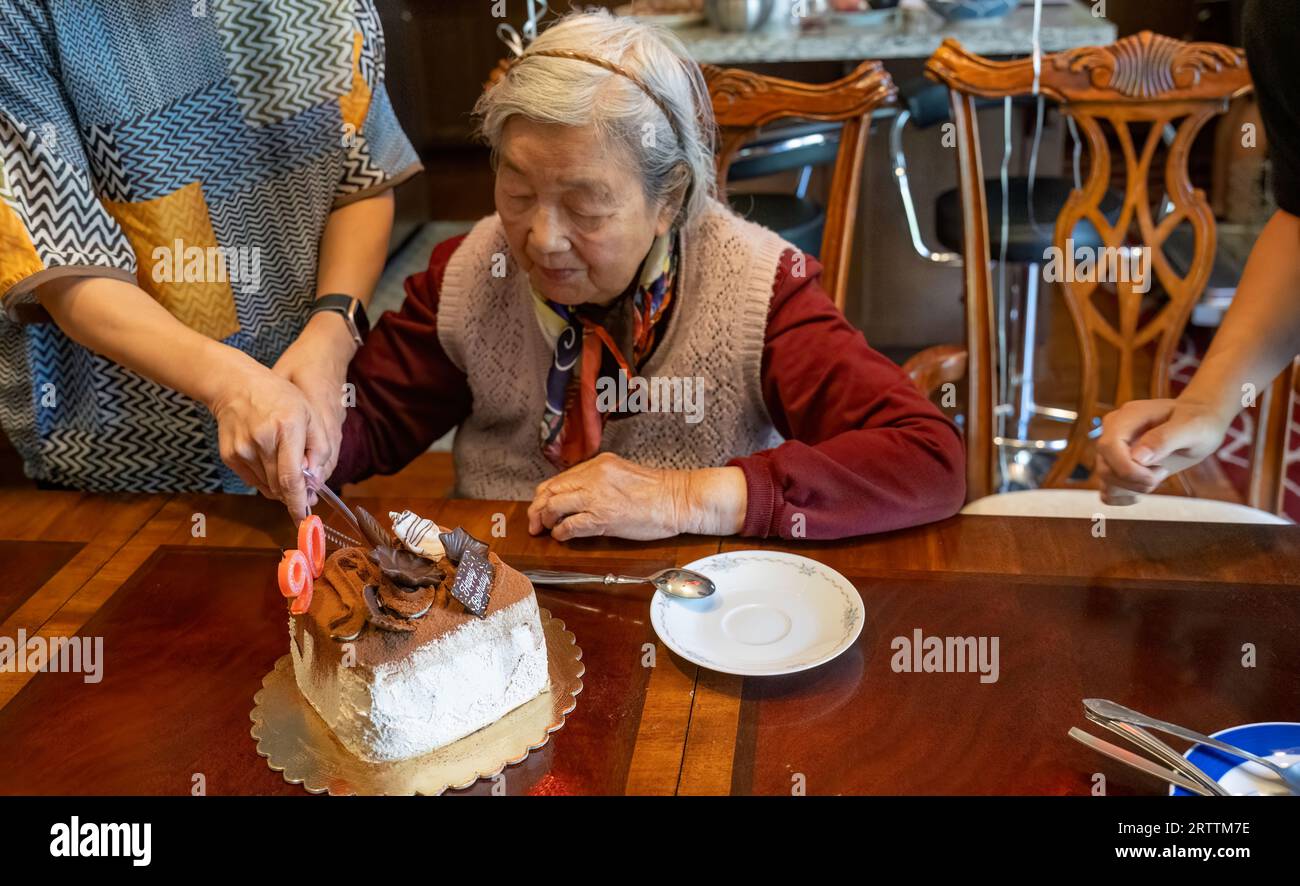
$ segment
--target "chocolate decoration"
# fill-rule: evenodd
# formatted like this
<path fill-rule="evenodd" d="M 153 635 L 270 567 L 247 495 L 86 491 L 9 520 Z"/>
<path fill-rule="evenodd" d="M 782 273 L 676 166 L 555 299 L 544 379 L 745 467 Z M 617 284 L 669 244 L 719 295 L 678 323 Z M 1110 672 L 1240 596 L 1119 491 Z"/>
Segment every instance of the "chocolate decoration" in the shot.
<path fill-rule="evenodd" d="M 469 612 L 480 617 L 485 617 L 490 601 L 490 592 L 495 568 L 486 555 L 486 546 L 475 542 L 484 548 L 482 552 L 472 547 L 467 549 L 457 565 L 455 580 L 450 590 L 451 595 L 461 602 Z"/>
<path fill-rule="evenodd" d="M 389 512 L 393 532 L 408 551 L 436 562 L 444 556 L 445 552 L 442 544 L 438 537 L 441 530 L 432 520 L 420 517 L 410 510 L 399 512 Z"/>
<path fill-rule="evenodd" d="M 405 588 L 386 582 L 379 585 L 378 599 L 383 609 L 407 620 L 417 619 L 427 613 L 439 594 L 439 589 L 436 585 L 417 588 Z"/>
<path fill-rule="evenodd" d="M 443 570 L 435 563 L 401 548 L 384 545 L 375 548 L 369 555 L 370 560 L 376 564 L 389 579 L 407 588 L 416 588 L 439 584 L 444 577 Z"/>
<path fill-rule="evenodd" d="M 322 578 L 332 586 L 347 612 L 332 621 L 329 626 L 331 638 L 340 642 L 345 642 L 356 639 L 364 628 L 368 620 L 368 612 L 363 596 L 363 587 L 382 578 L 380 571 L 367 560 L 360 549 L 351 548 L 340 551 L 326 561 Z"/>
<path fill-rule="evenodd" d="M 373 547 L 396 547 L 398 542 L 382 524 L 362 507 L 358 506 L 353 508 L 358 524 L 366 538 Z"/>
<path fill-rule="evenodd" d="M 329 627 L 331 638 L 340 642 L 349 642 L 359 637 L 368 620 L 367 610 L 362 604 L 351 609 L 344 615 L 330 622 Z"/>
<path fill-rule="evenodd" d="M 383 609 L 378 596 L 380 585 L 376 584 L 370 584 L 365 586 L 362 592 L 366 607 L 369 611 L 369 622 L 376 627 L 390 632 L 415 632 L 416 626 L 413 621 L 392 617 Z"/>
<path fill-rule="evenodd" d="M 439 534 L 439 538 L 443 543 L 447 558 L 454 564 L 458 566 L 468 550 L 474 550 L 486 558 L 488 546 L 472 536 L 460 526 L 453 531 Z"/>

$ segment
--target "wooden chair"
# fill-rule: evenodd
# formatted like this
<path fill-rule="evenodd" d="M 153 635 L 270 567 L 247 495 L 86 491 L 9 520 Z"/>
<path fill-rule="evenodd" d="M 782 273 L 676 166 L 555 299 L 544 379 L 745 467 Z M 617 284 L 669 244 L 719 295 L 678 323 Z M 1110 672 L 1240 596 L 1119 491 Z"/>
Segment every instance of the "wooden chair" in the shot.
<path fill-rule="evenodd" d="M 794 118 L 842 123 L 839 147 L 831 182 L 820 259 L 823 266 L 822 285 L 839 309 L 844 309 L 866 141 L 873 111 L 893 102 L 898 90 L 879 61 L 866 61 L 842 79 L 823 84 L 807 84 L 736 69 L 723 69 L 710 65 L 702 65 L 719 131 L 717 170 L 719 197 L 727 192 L 727 172 L 736 153 L 763 126 L 781 119 Z"/>
<path fill-rule="evenodd" d="M 1065 241 L 1084 218 L 1099 230 L 1108 249 L 1137 245 L 1151 249 L 1151 274 L 1166 297 L 1158 309 L 1150 310 L 1131 281 L 1059 283 L 1080 347 L 1079 418 L 1072 426 L 1068 440 L 1042 484 L 1047 487 L 1087 486 L 1070 478 L 1080 464 L 1090 468 L 1092 453 L 1088 435 L 1093 418 L 1138 396 L 1168 397 L 1170 362 L 1194 305 L 1207 282 L 1215 251 L 1215 220 L 1203 192 L 1190 184 L 1187 160 L 1193 141 L 1208 120 L 1227 109 L 1228 101 L 1252 89 L 1243 51 L 1218 44 L 1188 43 L 1145 31 L 1104 47 L 1083 47 L 1042 57 L 1038 87 L 1080 131 L 1090 161 L 1082 189 L 1075 188 L 1055 223 L 1053 242 L 1071 264 Z M 998 62 L 970 53 L 950 37 L 927 62 L 926 75 L 949 86 L 964 218 L 965 349 L 945 345 L 919 353 L 904 367 L 927 393 L 942 384 L 967 378 L 966 427 L 968 500 L 984 497 L 995 489 L 993 326 L 989 238 L 975 99 L 1004 98 L 1033 93 L 1033 59 Z M 1117 223 L 1109 223 L 1098 206 L 1111 185 L 1112 155 L 1103 124 L 1111 129 L 1120 148 L 1125 180 L 1124 201 Z M 1168 125 L 1175 131 L 1160 178 L 1174 209 L 1162 218 L 1155 218 L 1148 183 L 1156 151 Z M 1189 272 L 1180 277 L 1161 249 L 1171 232 L 1185 220 L 1193 227 L 1195 252 Z M 1102 348 L 1114 352 L 1114 387 L 1102 392 Z M 1282 396 L 1270 396 L 1267 411 L 1289 408 Z M 1136 144 L 1132 124 L 1148 126 L 1142 144 Z M 1280 421 L 1270 415 L 1263 424 L 1276 432 Z M 1146 374 L 1147 391 L 1136 391 L 1136 381 Z M 1255 470 L 1266 472 L 1270 469 L 1260 457 Z"/>
<path fill-rule="evenodd" d="M 763 126 L 781 119 L 793 118 L 842 123 L 842 128 L 829 196 L 820 259 L 823 266 L 822 285 L 839 309 L 844 307 L 864 155 L 872 112 L 893 102 L 897 89 L 880 62 L 867 60 L 842 79 L 823 84 L 807 84 L 741 70 L 702 65 L 719 131 L 717 169 L 718 199 L 725 198 L 728 169 L 738 150 Z M 507 58 L 490 74 L 486 87 L 494 85 L 510 66 Z"/>

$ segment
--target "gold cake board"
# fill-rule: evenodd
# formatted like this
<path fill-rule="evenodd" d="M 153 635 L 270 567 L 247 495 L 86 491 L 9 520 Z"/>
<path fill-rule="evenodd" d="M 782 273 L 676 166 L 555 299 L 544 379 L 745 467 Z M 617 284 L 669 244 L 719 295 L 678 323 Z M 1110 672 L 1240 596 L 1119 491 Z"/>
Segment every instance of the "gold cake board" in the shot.
<path fill-rule="evenodd" d="M 574 635 L 543 607 L 540 614 L 548 655 L 549 688 L 534 699 L 509 712 L 499 720 L 459 740 L 420 757 L 388 763 L 372 763 L 356 757 L 342 745 L 298 688 L 289 654 L 280 658 L 254 697 L 251 734 L 257 743 L 257 753 L 290 784 L 301 784 L 308 792 L 336 795 L 438 795 L 449 789 L 467 788 L 480 778 L 496 777 L 507 765 L 522 762 L 530 752 L 542 747 L 576 707 L 585 668 Z"/>

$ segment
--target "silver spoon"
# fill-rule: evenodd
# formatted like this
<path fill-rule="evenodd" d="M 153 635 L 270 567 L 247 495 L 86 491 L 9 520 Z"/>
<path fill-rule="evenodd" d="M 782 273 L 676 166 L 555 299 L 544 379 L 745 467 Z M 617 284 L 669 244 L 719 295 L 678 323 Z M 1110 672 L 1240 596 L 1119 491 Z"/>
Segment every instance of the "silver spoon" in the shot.
<path fill-rule="evenodd" d="M 1277 775 L 1293 794 L 1300 794 L 1300 763 L 1284 767 L 1272 761 L 1196 731 L 1148 716 L 1111 701 L 1103 699 L 1084 699 L 1085 708 L 1110 719 L 1156 730 L 1221 751 L 1263 766 Z"/>
<path fill-rule="evenodd" d="M 604 574 L 543 570 L 525 570 L 523 574 L 535 583 L 551 586 L 562 586 L 583 584 L 622 585 L 653 584 L 659 591 L 672 596 L 689 599 L 696 599 L 711 596 L 716 590 L 716 586 L 710 579 L 694 571 L 678 568 L 667 568 L 659 571 L 648 577 L 642 577 L 612 574 Z"/>

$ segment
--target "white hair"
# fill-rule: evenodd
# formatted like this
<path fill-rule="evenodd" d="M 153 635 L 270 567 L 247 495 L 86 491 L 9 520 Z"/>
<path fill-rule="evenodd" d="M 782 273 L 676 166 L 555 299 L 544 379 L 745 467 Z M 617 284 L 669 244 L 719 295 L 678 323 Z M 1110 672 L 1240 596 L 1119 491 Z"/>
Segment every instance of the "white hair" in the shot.
<path fill-rule="evenodd" d="M 480 97 L 474 109 L 481 136 L 493 150 L 494 162 L 507 121 L 516 114 L 534 121 L 578 127 L 592 125 L 607 144 L 624 146 L 635 162 L 647 199 L 654 203 L 683 200 L 675 222 L 686 227 L 715 191 L 714 122 L 708 91 L 701 71 L 676 35 L 658 27 L 613 16 L 606 10 L 569 14 L 545 29 L 499 82 Z M 548 56 L 528 57 L 530 51 L 573 51 L 615 63 L 641 82 L 658 99 L 658 103 L 629 78 L 586 61 Z"/>

